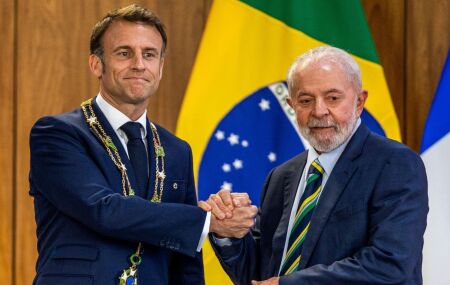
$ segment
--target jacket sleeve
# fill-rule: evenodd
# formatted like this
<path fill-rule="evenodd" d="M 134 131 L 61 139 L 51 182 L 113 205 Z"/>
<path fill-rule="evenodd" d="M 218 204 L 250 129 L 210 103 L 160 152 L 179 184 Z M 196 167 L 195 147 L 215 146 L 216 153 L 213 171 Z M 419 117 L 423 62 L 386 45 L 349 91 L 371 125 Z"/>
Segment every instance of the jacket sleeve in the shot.
<path fill-rule="evenodd" d="M 329 265 L 318 264 L 283 277 L 279 280 L 281 285 L 310 284 L 405 284 L 420 260 L 423 246 L 423 236 L 426 225 L 426 218 L 428 210 L 427 181 L 424 166 L 419 156 L 408 149 L 404 148 L 391 154 L 379 176 L 370 201 L 369 216 L 369 235 L 367 245 L 359 250 L 353 255 L 337 261 Z"/>
<path fill-rule="evenodd" d="M 204 285 L 203 261 L 201 252 L 196 252 L 194 257 L 184 255 L 174 252 L 171 257 L 169 269 L 169 285 Z M 197 198 L 192 167 L 192 153 L 190 148 L 187 144 L 189 151 L 189 159 L 187 167 L 186 165 L 187 172 L 186 177 L 189 177 L 187 193 L 185 203 L 193 206 L 197 205 Z"/>
<path fill-rule="evenodd" d="M 115 192 L 107 182 L 106 173 L 97 166 L 98 161 L 94 161 L 79 132 L 71 125 L 55 117 L 46 117 L 38 121 L 31 130 L 30 141 L 31 160 L 30 165 L 30 181 L 31 187 L 46 199 L 62 213 L 70 217 L 99 234 L 113 238 L 135 242 L 141 241 L 159 247 L 163 246 L 185 255 L 195 256 L 198 243 L 205 220 L 206 213 L 194 204 L 190 205 L 175 203 L 165 203 L 155 204 L 136 196 L 124 197 L 122 193 Z M 116 172 L 115 166 L 111 163 L 111 170 Z"/>
<path fill-rule="evenodd" d="M 248 233 L 243 239 L 231 239 L 231 245 L 227 246 L 220 246 L 215 243 L 214 238 L 211 233 L 210 236 L 211 244 L 222 266 L 233 282 L 240 285 L 247 285 L 251 283 L 251 280 L 260 280 L 261 273 L 259 269 L 261 268 L 260 263 L 260 226 L 261 208 L 259 208 L 255 224 L 250 233 Z M 273 171 L 273 169 L 266 179 L 261 195 L 261 205 L 263 205 L 264 201 Z"/>

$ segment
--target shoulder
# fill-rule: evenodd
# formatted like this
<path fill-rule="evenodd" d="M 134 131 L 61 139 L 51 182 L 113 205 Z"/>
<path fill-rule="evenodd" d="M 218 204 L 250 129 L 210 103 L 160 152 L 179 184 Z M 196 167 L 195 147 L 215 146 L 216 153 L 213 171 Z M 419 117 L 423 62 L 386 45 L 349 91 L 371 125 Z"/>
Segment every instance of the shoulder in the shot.
<path fill-rule="evenodd" d="M 61 114 L 45 116 L 38 119 L 35 123 L 32 128 L 32 133 L 34 129 L 35 130 L 44 128 L 45 129 L 63 127 L 67 128 L 70 126 L 77 127 L 81 127 L 85 125 L 85 119 L 80 108 L 79 108 L 70 112 L 62 113 Z"/>
<path fill-rule="evenodd" d="M 176 136 L 169 131 L 163 127 L 157 124 L 153 123 L 155 125 L 161 140 L 162 144 L 172 148 L 176 148 L 178 150 L 182 150 L 186 151 L 191 152 L 191 149 L 189 144 L 184 140 Z"/>
<path fill-rule="evenodd" d="M 90 132 L 81 109 L 76 109 L 76 110 L 69 112 L 56 115 L 46 116 L 37 120 L 31 129 L 30 136 L 30 146 L 32 150 L 38 146 L 45 147 L 52 142 L 57 145 L 66 144 L 79 145 L 83 138 L 88 138 L 92 136 L 91 132 Z"/>
<path fill-rule="evenodd" d="M 304 151 L 289 160 L 274 168 L 270 173 L 268 177 L 272 181 L 278 181 L 283 180 L 287 177 L 291 177 L 292 175 L 296 175 L 300 171 L 303 169 L 307 159 L 307 151 Z"/>
<path fill-rule="evenodd" d="M 279 172 L 295 170 L 298 170 L 299 166 L 300 166 L 306 163 L 307 157 L 307 151 L 303 151 L 303 152 L 295 156 L 289 160 L 283 163 L 274 169 L 275 170 Z"/>
<path fill-rule="evenodd" d="M 378 134 L 370 133 L 363 145 L 361 149 L 361 152 L 354 161 L 362 172 L 374 177 L 381 178 L 386 175 L 387 172 L 395 177 L 410 177 L 414 180 L 425 180 L 426 174 L 425 167 L 420 155 L 405 145 L 397 141 L 377 135 Z"/>
<path fill-rule="evenodd" d="M 422 162 L 419 154 L 414 151 L 407 146 L 397 141 L 378 135 L 372 132 L 368 137 L 363 151 L 369 158 L 374 159 L 392 160 L 393 159 L 403 161 L 415 161 Z"/>

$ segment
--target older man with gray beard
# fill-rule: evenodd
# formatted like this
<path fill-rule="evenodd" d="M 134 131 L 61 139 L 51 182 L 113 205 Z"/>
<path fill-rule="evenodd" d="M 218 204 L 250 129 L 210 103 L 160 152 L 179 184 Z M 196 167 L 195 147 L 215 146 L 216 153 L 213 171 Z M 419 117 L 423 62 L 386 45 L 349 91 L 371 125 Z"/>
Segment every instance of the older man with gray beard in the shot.
<path fill-rule="evenodd" d="M 222 265 L 235 284 L 269 285 L 340 284 L 422 284 L 421 268 L 423 240 L 428 209 L 427 182 L 424 166 L 419 156 L 404 145 L 372 133 L 360 119 L 368 94 L 362 90 L 360 70 L 357 64 L 349 54 L 340 49 L 324 46 L 309 51 L 298 58 L 288 71 L 289 104 L 295 112 L 301 134 L 310 144 L 311 148 L 271 171 L 267 178 L 261 196 L 261 203 L 255 224 L 249 233 L 242 238 L 232 238 L 225 232 L 218 231 L 210 235 L 214 249 Z M 224 225 L 235 225 L 242 216 L 236 211 L 251 204 L 245 196 L 221 190 L 199 206 L 213 212 L 213 218 Z"/>

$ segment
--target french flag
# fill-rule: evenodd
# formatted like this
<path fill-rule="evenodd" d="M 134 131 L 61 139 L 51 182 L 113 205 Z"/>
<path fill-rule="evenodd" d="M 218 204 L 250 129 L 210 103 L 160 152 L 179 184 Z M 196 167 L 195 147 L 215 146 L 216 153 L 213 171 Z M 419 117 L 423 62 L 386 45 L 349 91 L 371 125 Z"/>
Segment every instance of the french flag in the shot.
<path fill-rule="evenodd" d="M 423 264 L 424 284 L 429 285 L 450 284 L 450 52 L 448 52 L 447 58 L 435 96 L 425 126 L 421 149 L 421 156 L 425 164 L 428 180 L 429 202 L 430 210 L 428 216 L 428 224 L 425 234 L 424 257 Z"/>

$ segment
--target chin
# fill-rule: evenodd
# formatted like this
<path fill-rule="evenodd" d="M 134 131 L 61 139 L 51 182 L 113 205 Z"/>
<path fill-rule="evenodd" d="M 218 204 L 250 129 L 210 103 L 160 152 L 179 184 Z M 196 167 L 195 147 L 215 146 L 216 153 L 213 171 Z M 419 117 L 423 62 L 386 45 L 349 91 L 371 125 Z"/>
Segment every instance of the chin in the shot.
<path fill-rule="evenodd" d="M 129 101 L 129 103 L 134 104 L 142 103 L 143 102 L 149 99 L 152 94 L 153 93 L 148 92 L 144 93 L 140 92 L 135 92 L 127 94 L 127 97 Z"/>
<path fill-rule="evenodd" d="M 126 89 L 127 97 L 131 98 L 129 99 L 138 100 L 145 100 L 147 99 L 156 92 L 156 90 L 152 88 L 143 88 L 143 86 L 137 86 L 139 87 L 133 86 L 135 87 L 129 88 L 127 91 Z"/>
<path fill-rule="evenodd" d="M 320 135 L 311 133 L 306 138 L 310 144 L 316 151 L 323 152 L 327 152 L 331 151 L 341 145 L 343 141 L 341 137 L 335 132 L 331 134 L 326 135 L 322 134 Z"/>
<path fill-rule="evenodd" d="M 320 140 L 315 140 L 315 142 L 311 144 L 316 150 L 322 152 L 326 152 L 330 151 L 336 147 L 333 142 L 329 141 L 330 140 L 326 141 Z"/>
<path fill-rule="evenodd" d="M 325 145 L 332 144 L 336 137 L 338 136 L 335 130 L 333 129 L 334 130 L 329 130 L 313 131 L 315 130 L 310 131 L 310 137 L 316 142 L 322 145 Z"/>

